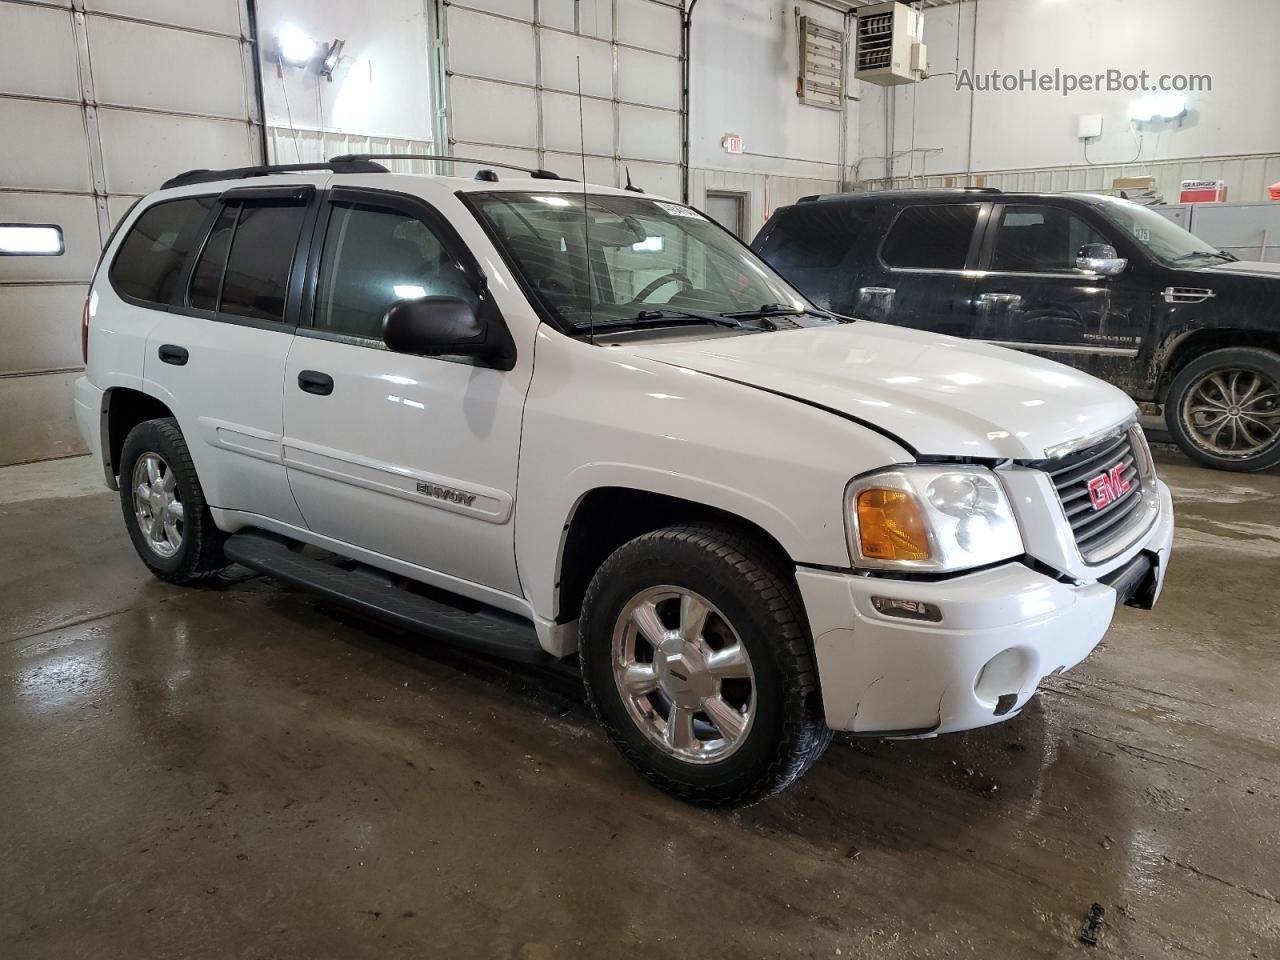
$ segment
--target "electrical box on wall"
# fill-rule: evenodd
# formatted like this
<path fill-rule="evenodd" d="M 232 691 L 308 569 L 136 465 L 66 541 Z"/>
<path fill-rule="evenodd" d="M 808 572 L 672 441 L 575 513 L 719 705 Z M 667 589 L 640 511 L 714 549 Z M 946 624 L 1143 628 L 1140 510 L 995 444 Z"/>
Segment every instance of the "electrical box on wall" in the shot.
<path fill-rule="evenodd" d="M 855 78 L 884 86 L 918 82 L 927 77 L 927 48 L 923 41 L 923 13 L 900 2 L 886 2 L 859 8 L 858 17 Z"/>
<path fill-rule="evenodd" d="M 1102 114 L 1091 114 L 1089 115 L 1081 115 L 1078 119 L 1078 140 L 1093 140 L 1102 137 L 1104 119 Z"/>
<path fill-rule="evenodd" d="M 808 16 L 800 18 L 800 72 L 797 93 L 803 104 L 841 110 L 844 93 L 845 33 L 820 23 Z"/>

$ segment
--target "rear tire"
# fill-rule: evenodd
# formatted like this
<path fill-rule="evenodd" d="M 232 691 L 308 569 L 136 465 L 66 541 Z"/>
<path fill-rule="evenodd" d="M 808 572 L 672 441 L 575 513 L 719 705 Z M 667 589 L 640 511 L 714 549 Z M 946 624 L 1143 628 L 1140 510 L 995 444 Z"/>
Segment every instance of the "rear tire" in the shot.
<path fill-rule="evenodd" d="M 1193 459 L 1211 468 L 1241 472 L 1255 472 L 1280 464 L 1280 356 L 1271 350 L 1249 347 L 1232 347 L 1211 351 L 1186 366 L 1174 377 L 1165 405 L 1165 421 L 1178 446 Z"/>
<path fill-rule="evenodd" d="M 752 538 L 726 525 L 699 523 L 660 529 L 624 544 L 603 563 L 588 588 L 580 624 L 580 659 L 590 704 L 616 748 L 647 780 L 682 800 L 707 806 L 748 804 L 779 792 L 800 777 L 822 754 L 833 736 L 824 721 L 807 623 L 789 568 Z"/>
<path fill-rule="evenodd" d="M 207 505 L 188 448 L 175 419 L 165 418 L 141 422 L 129 432 L 122 447 L 119 480 L 121 505 L 129 535 L 142 561 L 157 578 L 176 584 L 193 584 L 212 578 L 229 564 L 222 553 L 223 534 L 217 529 Z"/>

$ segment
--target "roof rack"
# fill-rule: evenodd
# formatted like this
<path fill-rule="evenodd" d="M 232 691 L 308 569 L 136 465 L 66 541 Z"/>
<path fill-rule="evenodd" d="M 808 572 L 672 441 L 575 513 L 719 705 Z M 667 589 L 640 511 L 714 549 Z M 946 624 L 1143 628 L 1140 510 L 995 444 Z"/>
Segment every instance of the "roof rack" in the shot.
<path fill-rule="evenodd" d="M 427 160 L 476 164 L 486 168 L 496 168 L 523 172 L 536 179 L 561 180 L 571 179 L 560 176 L 552 171 L 540 168 L 534 168 L 482 159 L 436 154 L 402 154 L 382 153 L 345 154 L 331 158 L 330 163 L 349 162 L 365 162 L 387 160 Z"/>
<path fill-rule="evenodd" d="M 165 181 L 162 185 L 162 189 L 223 180 L 244 179 L 281 173 L 323 170 L 336 173 L 388 173 L 387 168 L 369 158 L 340 157 L 326 162 L 267 165 L 221 169 L 197 169 L 184 172 Z"/>

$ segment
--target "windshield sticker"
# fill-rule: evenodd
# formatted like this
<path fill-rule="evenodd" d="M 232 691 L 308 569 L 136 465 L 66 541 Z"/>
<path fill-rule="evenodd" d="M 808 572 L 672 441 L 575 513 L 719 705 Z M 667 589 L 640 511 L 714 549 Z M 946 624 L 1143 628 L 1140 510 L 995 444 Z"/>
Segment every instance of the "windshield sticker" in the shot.
<path fill-rule="evenodd" d="M 701 219 L 700 214 L 688 207 L 679 204 L 658 200 L 653 201 L 661 209 L 674 216 L 696 219 Z"/>

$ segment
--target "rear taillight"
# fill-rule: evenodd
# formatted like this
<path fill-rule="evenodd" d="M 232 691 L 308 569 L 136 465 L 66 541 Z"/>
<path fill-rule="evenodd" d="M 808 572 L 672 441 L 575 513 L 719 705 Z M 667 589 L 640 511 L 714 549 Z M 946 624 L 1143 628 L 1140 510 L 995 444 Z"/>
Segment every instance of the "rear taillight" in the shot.
<path fill-rule="evenodd" d="M 82 350 L 83 361 L 87 367 L 88 360 L 89 327 L 90 313 L 90 298 L 88 295 L 84 302 L 82 312 L 82 326 L 81 330 Z"/>

